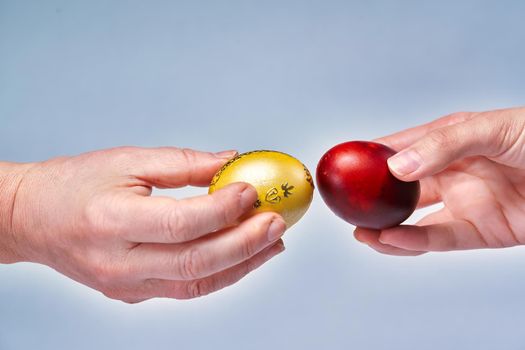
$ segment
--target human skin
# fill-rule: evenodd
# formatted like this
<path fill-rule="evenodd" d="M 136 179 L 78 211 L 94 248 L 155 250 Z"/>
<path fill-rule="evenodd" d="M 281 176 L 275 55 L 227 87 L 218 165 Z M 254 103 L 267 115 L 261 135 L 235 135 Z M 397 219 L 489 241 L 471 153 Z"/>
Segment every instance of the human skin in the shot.
<path fill-rule="evenodd" d="M 376 140 L 399 152 L 388 160 L 389 168 L 395 176 L 404 181 L 421 180 L 421 195 L 418 208 L 442 202 L 443 208 L 429 214 L 414 225 L 402 225 L 383 230 L 371 230 L 357 227 L 354 233 L 356 239 L 385 254 L 408 256 L 420 255 L 426 252 L 508 247 L 525 244 L 525 108 L 514 108 L 477 113 L 473 112 L 455 113 L 428 123 Z"/>
<path fill-rule="evenodd" d="M 156 297 L 183 299 L 198 297 L 215 291 L 232 284 L 285 249 L 280 238 L 286 229 L 285 223 L 277 213 L 264 213 L 253 216 L 239 223 L 238 218 L 250 211 L 257 197 L 256 189 L 245 183 L 233 184 L 212 194 L 179 200 L 163 196 L 151 196 L 152 188 L 175 188 L 185 186 L 207 186 L 215 173 L 223 164 L 236 155 L 236 151 L 227 151 L 214 154 L 186 149 L 121 147 L 35 163 L 0 163 L 0 263 L 33 262 L 47 265 L 70 278 L 100 291 L 111 298 L 133 303 Z"/>

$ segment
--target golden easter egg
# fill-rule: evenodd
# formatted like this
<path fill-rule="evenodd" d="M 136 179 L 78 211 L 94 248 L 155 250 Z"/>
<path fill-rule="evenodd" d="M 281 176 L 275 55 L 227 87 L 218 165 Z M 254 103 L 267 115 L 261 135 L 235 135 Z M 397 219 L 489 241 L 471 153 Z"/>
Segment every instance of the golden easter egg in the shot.
<path fill-rule="evenodd" d="M 299 160 L 287 154 L 281 152 L 265 150 L 258 150 L 241 154 L 227 162 L 214 176 L 209 188 L 209 194 L 232 183 L 239 182 L 245 182 L 254 186 L 258 194 L 258 198 L 250 215 L 260 212 L 275 212 L 281 215 L 289 227 L 296 223 L 305 213 L 309 207 L 313 197 L 314 185 L 310 172 Z"/>

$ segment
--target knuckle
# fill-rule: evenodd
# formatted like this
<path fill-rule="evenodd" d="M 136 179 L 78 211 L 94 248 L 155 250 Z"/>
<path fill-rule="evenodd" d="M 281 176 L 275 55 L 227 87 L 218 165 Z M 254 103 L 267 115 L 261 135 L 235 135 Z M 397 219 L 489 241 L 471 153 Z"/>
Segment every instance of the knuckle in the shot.
<path fill-rule="evenodd" d="M 134 146 L 120 146 L 112 149 L 113 153 L 118 154 L 125 155 L 129 155 L 138 151 L 141 148 Z"/>
<path fill-rule="evenodd" d="M 192 226 L 186 215 L 176 208 L 175 209 L 171 208 L 172 209 L 166 209 L 165 213 L 162 219 L 163 224 L 163 229 L 167 235 L 167 239 L 174 243 L 186 241 L 191 239 L 192 231 Z"/>
<path fill-rule="evenodd" d="M 211 207 L 213 208 L 216 219 L 220 225 L 228 224 L 232 222 L 241 214 L 240 210 L 241 206 L 240 202 L 241 200 L 239 194 L 233 194 L 226 198 L 220 198 L 218 192 L 211 194 Z"/>
<path fill-rule="evenodd" d="M 246 276 L 247 275 L 253 271 L 258 267 L 258 265 L 254 259 L 248 259 L 243 263 L 242 272 L 242 276 Z"/>
<path fill-rule="evenodd" d="M 508 120 L 503 119 L 493 119 L 488 116 L 483 116 L 476 119 L 476 125 L 478 126 L 479 134 L 481 135 L 476 135 L 483 138 L 490 143 L 497 142 L 502 142 L 506 140 L 506 139 L 514 133 L 511 132 L 517 130 L 513 126 Z"/>
<path fill-rule="evenodd" d="M 95 280 L 100 287 L 105 288 L 114 284 L 122 278 L 122 272 L 120 268 L 110 263 L 98 262 L 93 264 L 91 268 L 91 272 Z"/>
<path fill-rule="evenodd" d="M 125 303 L 128 304 L 137 304 L 142 302 L 146 300 L 148 300 L 147 299 L 131 297 L 132 298 L 126 297 L 124 298 L 118 300 L 120 300 Z"/>
<path fill-rule="evenodd" d="M 88 200 L 84 208 L 84 219 L 83 221 L 87 228 L 90 233 L 95 232 L 99 230 L 103 227 L 104 219 L 104 211 L 101 207 L 100 201 L 95 197 Z"/>
<path fill-rule="evenodd" d="M 121 147 L 116 147 L 108 151 L 108 156 L 111 160 L 111 163 L 116 165 L 122 167 L 128 168 L 136 160 L 141 158 L 141 154 L 143 153 L 141 148 L 133 146 L 119 146 Z"/>
<path fill-rule="evenodd" d="M 435 130 L 434 130 L 428 134 L 426 141 L 426 147 L 432 150 L 443 148 L 449 148 L 455 141 L 453 137 L 447 128 L 440 128 Z"/>
<path fill-rule="evenodd" d="M 178 176 L 182 177 L 186 177 L 179 180 L 185 183 L 192 183 L 192 178 L 194 171 L 195 165 L 198 161 L 197 156 L 195 151 L 187 148 L 177 148 L 174 154 L 175 158 L 175 163 L 179 163 L 180 166 L 187 170 L 183 172 Z"/>
<path fill-rule="evenodd" d="M 106 297 L 107 297 L 111 299 L 121 301 L 128 304 L 135 304 L 145 300 L 147 299 L 137 298 L 138 297 L 132 295 L 129 291 L 118 288 L 106 288 L 101 291 Z"/>
<path fill-rule="evenodd" d="M 94 196 L 85 203 L 83 214 L 83 227 L 91 234 L 102 234 L 118 232 L 122 231 L 122 224 L 118 218 L 118 203 L 108 197 L 98 196 Z"/>
<path fill-rule="evenodd" d="M 115 289 L 109 288 L 104 288 L 100 290 L 102 293 L 102 294 L 111 299 L 117 300 L 121 300 L 119 298 L 119 294 Z"/>
<path fill-rule="evenodd" d="M 211 293 L 214 289 L 211 281 L 207 279 L 203 279 L 201 280 L 196 280 L 188 282 L 185 295 L 187 299 L 191 299 L 200 297 Z"/>
<path fill-rule="evenodd" d="M 246 234 L 240 235 L 239 242 L 241 253 L 243 258 L 247 259 L 253 256 L 257 253 L 257 245 L 254 237 L 260 237 L 264 232 L 264 226 L 260 223 L 255 223 L 251 225 L 245 230 L 250 230 Z M 250 233 L 251 230 L 251 235 Z"/>
<path fill-rule="evenodd" d="M 475 116 L 475 113 L 469 112 L 457 112 L 451 114 L 446 117 L 448 122 L 447 125 L 451 125 L 461 123 L 467 121 L 471 119 Z"/>
<path fill-rule="evenodd" d="M 440 252 L 441 251 L 456 250 L 462 248 L 461 244 L 454 228 L 448 224 L 443 227 L 443 236 L 441 245 L 437 243 L 435 237 L 431 236 L 427 237 L 427 245 L 426 250 L 430 250 L 435 246 L 439 247 Z"/>
<path fill-rule="evenodd" d="M 191 296 L 190 296 L 188 291 L 188 287 L 185 286 L 185 284 L 180 284 L 182 285 L 178 287 L 166 292 L 167 293 L 163 293 L 163 297 L 171 298 L 173 299 L 182 300 L 191 299 Z"/>
<path fill-rule="evenodd" d="M 493 148 L 491 156 L 496 156 L 500 155 L 513 148 L 519 142 L 520 138 L 523 134 L 524 130 L 523 126 L 519 125 L 518 121 L 512 118 L 507 120 L 502 118 L 500 119 L 496 119 L 491 122 L 492 126 L 489 132 L 489 139 Z M 490 124 L 490 121 L 487 121 L 486 124 Z"/>
<path fill-rule="evenodd" d="M 101 290 L 101 292 L 107 297 L 111 299 L 118 300 L 126 299 L 123 297 L 122 293 L 121 293 L 116 289 L 108 288 L 106 288 Z"/>
<path fill-rule="evenodd" d="M 198 278 L 202 275 L 204 268 L 204 262 L 201 251 L 195 247 L 188 248 L 179 255 L 180 262 L 179 264 L 180 276 L 185 280 L 194 280 Z"/>
<path fill-rule="evenodd" d="M 187 148 L 181 148 L 183 149 L 179 149 L 179 152 L 185 162 L 191 164 L 196 160 L 196 155 L 194 150 Z"/>
<path fill-rule="evenodd" d="M 183 163 L 187 166 L 192 167 L 195 163 L 197 160 L 197 156 L 195 151 L 187 148 L 182 148 L 181 150 L 180 148 L 178 153 Z"/>

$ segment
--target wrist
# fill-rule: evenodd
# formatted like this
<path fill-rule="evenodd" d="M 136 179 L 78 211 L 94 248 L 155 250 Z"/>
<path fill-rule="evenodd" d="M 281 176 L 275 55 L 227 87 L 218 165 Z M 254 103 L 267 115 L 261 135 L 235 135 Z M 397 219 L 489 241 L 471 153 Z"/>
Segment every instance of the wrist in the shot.
<path fill-rule="evenodd" d="M 13 215 L 17 207 L 17 194 L 23 184 L 24 177 L 33 164 L 29 163 L 14 163 L 0 162 L 0 263 L 13 263 L 23 261 L 23 256 L 19 247 L 16 229 L 13 224 Z"/>

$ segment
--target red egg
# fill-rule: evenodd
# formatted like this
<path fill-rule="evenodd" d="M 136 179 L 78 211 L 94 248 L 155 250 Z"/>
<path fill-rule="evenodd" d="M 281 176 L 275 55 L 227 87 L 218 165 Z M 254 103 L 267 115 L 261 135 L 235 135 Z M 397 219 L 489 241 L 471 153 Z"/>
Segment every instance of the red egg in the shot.
<path fill-rule="evenodd" d="M 404 221 L 412 214 L 416 207 L 420 196 L 420 186 L 419 181 L 411 182 L 403 182 L 392 175 L 388 167 L 387 159 L 397 152 L 382 144 L 364 141 L 352 141 L 337 145 L 325 153 L 319 162 L 317 168 L 317 185 L 320 193 L 327 206 L 338 216 L 355 226 L 373 229 L 382 229 L 398 225 Z"/>

